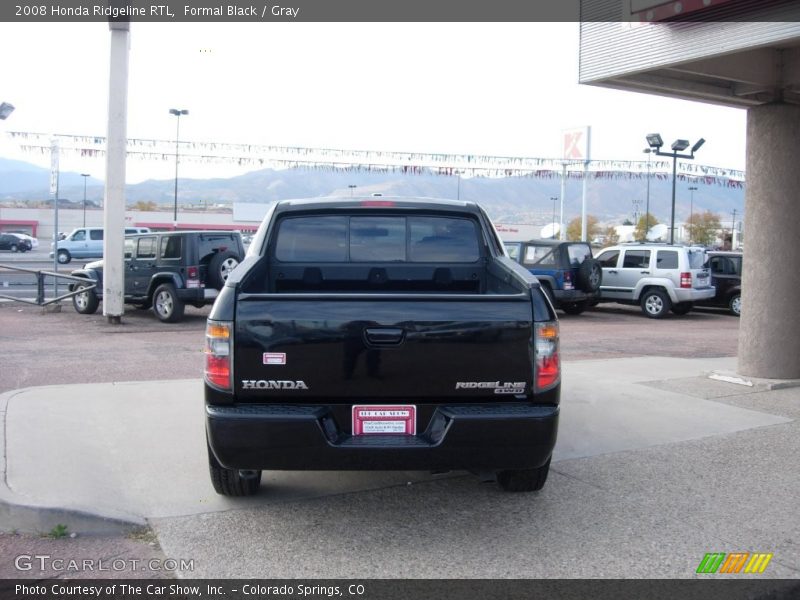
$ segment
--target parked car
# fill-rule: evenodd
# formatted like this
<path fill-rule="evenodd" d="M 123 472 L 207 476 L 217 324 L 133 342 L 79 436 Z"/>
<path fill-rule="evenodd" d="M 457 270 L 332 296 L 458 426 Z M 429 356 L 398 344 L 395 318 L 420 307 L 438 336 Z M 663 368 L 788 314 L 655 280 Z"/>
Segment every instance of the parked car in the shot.
<path fill-rule="evenodd" d="M 603 281 L 601 287 L 601 302 L 615 302 L 640 305 L 643 313 L 649 318 L 663 318 L 671 311 L 675 314 L 682 315 L 688 313 L 696 302 L 713 298 L 715 293 L 708 269 L 704 267 L 705 253 L 704 248 L 654 243 L 631 243 L 604 248 L 597 257 L 603 271 Z"/>
<path fill-rule="evenodd" d="M 593 257 L 591 248 L 587 242 L 565 242 L 550 240 L 534 240 L 526 242 L 506 242 L 505 246 L 509 257 L 518 262 L 535 275 L 542 285 L 542 289 L 556 308 L 560 308 L 568 314 L 580 314 L 589 306 L 597 303 L 600 297 L 600 288 L 602 281 L 602 270 L 599 264 Z"/>
<path fill-rule="evenodd" d="M 133 235 L 125 237 L 125 265 L 124 294 L 125 302 L 144 308 L 152 307 L 154 314 L 163 322 L 178 322 L 183 316 L 186 303 L 199 307 L 212 302 L 230 274 L 244 258 L 244 249 L 239 232 L 221 231 L 182 231 Z M 103 261 L 97 261 L 71 273 L 74 277 L 82 277 L 97 283 L 97 287 L 73 296 L 73 304 L 76 311 L 82 314 L 94 314 L 102 297 Z M 72 283 L 70 289 L 78 289 L 82 283 Z"/>
<path fill-rule="evenodd" d="M 32 249 L 32 245 L 30 241 L 18 234 L 10 233 L 2 233 L 0 236 L 0 250 L 4 250 L 12 252 L 25 252 Z"/>
<path fill-rule="evenodd" d="M 56 249 L 58 262 L 62 264 L 67 264 L 74 258 L 99 258 L 103 256 L 103 249 L 104 229 L 99 227 L 84 227 L 76 229 L 68 236 L 59 242 Z M 125 235 L 151 232 L 148 227 L 126 227 L 124 231 Z M 50 252 L 50 257 L 54 257 L 54 252 Z"/>
<path fill-rule="evenodd" d="M 697 302 L 696 305 L 722 307 L 726 308 L 737 317 L 741 315 L 741 281 L 743 253 L 726 251 L 709 251 L 707 255 L 707 259 L 704 266 L 710 270 L 712 284 L 715 288 L 716 292 L 713 298 Z"/>
<path fill-rule="evenodd" d="M 7 233 L 11 233 L 19 236 L 20 237 L 29 241 L 33 250 L 38 247 L 39 243 L 38 239 L 29 235 L 23 231 L 16 230 L 15 230 L 5 232 Z"/>
<path fill-rule="evenodd" d="M 475 203 L 382 197 L 381 201 L 334 198 L 278 202 L 268 213 L 249 249 L 246 260 L 229 278 L 212 309 L 206 328 L 205 410 L 210 478 L 217 493 L 232 496 L 252 495 L 259 490 L 262 470 L 466 470 L 495 474 L 498 484 L 508 492 L 536 491 L 545 484 L 556 439 L 560 396 L 560 366 L 556 314 L 533 275 L 507 257 L 487 214 Z"/>

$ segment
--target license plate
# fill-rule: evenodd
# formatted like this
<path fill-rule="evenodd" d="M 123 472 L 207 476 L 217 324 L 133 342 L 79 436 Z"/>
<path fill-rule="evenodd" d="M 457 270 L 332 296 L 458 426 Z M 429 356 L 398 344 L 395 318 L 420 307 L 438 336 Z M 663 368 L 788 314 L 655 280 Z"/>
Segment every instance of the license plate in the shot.
<path fill-rule="evenodd" d="M 387 434 L 397 434 L 416 435 L 416 406 L 412 405 L 357 405 L 352 407 L 352 429 L 353 435 Z"/>

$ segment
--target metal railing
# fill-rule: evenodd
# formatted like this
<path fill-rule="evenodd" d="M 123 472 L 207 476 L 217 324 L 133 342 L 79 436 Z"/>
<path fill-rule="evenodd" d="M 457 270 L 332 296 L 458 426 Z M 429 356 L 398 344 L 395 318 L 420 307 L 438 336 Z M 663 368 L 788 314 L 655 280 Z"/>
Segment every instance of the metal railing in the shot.
<path fill-rule="evenodd" d="M 32 274 L 36 276 L 36 299 L 22 298 L 0 294 L 0 298 L 7 299 L 19 302 L 40 306 L 44 306 L 58 302 L 62 300 L 70 298 L 76 295 L 96 288 L 96 282 L 89 279 L 50 271 L 26 269 L 5 264 L 0 264 L 0 272 L 6 270 Z M 61 279 L 84 284 L 66 294 L 61 295 L 57 295 L 57 282 Z M 55 296 L 49 299 L 45 298 L 45 277 L 54 277 L 54 283 L 53 288 L 55 291 Z"/>

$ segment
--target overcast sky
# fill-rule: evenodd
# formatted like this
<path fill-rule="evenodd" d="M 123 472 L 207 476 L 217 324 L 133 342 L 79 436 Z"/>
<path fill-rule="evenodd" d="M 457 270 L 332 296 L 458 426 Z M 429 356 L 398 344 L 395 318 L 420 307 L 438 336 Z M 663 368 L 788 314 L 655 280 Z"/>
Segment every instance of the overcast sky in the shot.
<path fill-rule="evenodd" d="M 562 129 L 591 125 L 593 159 L 642 160 L 646 133 L 660 132 L 668 146 L 675 138 L 708 140 L 698 154 L 699 164 L 744 169 L 745 111 L 578 84 L 578 24 L 304 23 L 169 23 L 131 24 L 128 137 L 175 140 L 175 120 L 168 108 L 186 108 L 191 114 L 181 119 L 181 140 L 357 149 L 476 154 L 551 158 L 559 157 Z M 106 135 L 109 44 L 110 34 L 106 23 L 74 24 L 0 23 L 0 100 L 14 103 L 16 111 L 0 125 L 0 156 L 50 165 L 46 156 L 22 153 L 4 131 Z M 128 160 L 128 181 L 174 177 L 174 162 Z M 227 176 L 253 169 L 230 166 L 181 164 L 181 177 Z M 102 178 L 105 161 L 64 156 L 61 169 L 87 172 Z"/>

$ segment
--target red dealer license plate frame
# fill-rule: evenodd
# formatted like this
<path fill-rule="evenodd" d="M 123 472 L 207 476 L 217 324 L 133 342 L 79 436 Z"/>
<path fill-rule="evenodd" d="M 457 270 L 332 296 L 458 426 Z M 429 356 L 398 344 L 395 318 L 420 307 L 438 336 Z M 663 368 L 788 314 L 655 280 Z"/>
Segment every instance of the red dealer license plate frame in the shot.
<path fill-rule="evenodd" d="M 416 421 L 417 411 L 415 405 L 353 405 L 352 410 L 352 435 L 384 435 L 389 434 L 416 435 Z"/>

